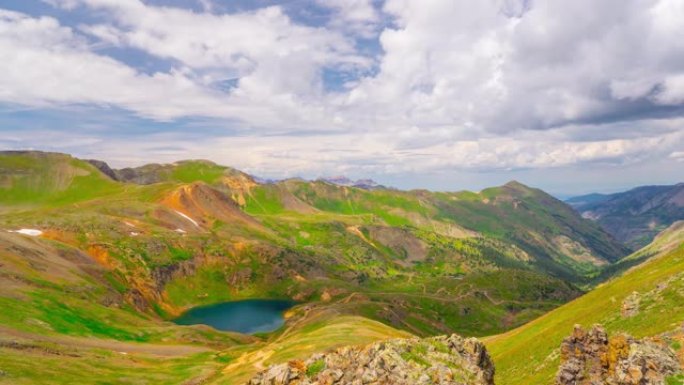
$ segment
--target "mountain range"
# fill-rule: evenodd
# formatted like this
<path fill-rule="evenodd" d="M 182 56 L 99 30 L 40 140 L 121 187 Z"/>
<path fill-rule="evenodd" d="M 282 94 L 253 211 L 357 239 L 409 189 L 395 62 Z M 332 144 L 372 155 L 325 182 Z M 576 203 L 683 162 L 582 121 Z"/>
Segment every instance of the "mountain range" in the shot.
<path fill-rule="evenodd" d="M 478 192 L 401 191 L 363 182 L 295 179 L 264 183 L 243 172 L 207 161 L 183 161 L 116 170 L 99 160 L 81 160 L 65 154 L 37 152 L 1 152 L 0 165 L 0 308 L 0 383 L 199 383 L 240 384 L 267 366 L 346 345 L 370 343 L 380 339 L 457 333 L 466 336 L 494 336 L 484 339 L 498 368 L 497 383 L 521 383 L 532 364 L 544 362 L 543 374 L 530 376 L 546 381 L 558 359 L 544 360 L 569 330 L 566 324 L 553 330 L 553 338 L 541 344 L 540 321 L 571 313 L 563 322 L 576 321 L 580 310 L 562 310 L 596 295 L 590 306 L 604 306 L 591 317 L 615 330 L 624 325 L 607 312 L 629 294 L 625 290 L 594 295 L 612 284 L 594 285 L 611 279 L 620 282 L 637 270 L 669 260 L 675 275 L 681 251 L 680 226 L 675 225 L 648 247 L 635 253 L 602 227 L 602 222 L 583 218 L 576 199 L 572 201 L 578 211 L 538 189 L 514 181 Z M 177 326 L 170 321 L 192 307 L 250 298 L 282 298 L 296 301 L 283 327 L 272 333 L 249 335 L 218 331 L 206 326 Z M 648 331 L 665 332 L 670 323 L 655 323 L 650 309 L 644 322 L 654 322 Z M 521 363 L 516 352 L 522 346 L 537 351 Z M 655 281 L 650 277 L 634 285 L 634 290 L 647 291 Z M 679 293 L 677 283 L 668 286 Z"/>
<path fill-rule="evenodd" d="M 572 198 L 566 201 L 586 218 L 596 221 L 617 239 L 634 250 L 643 247 L 652 241 L 655 236 L 676 221 L 684 219 L 684 182 L 675 185 L 663 186 L 644 186 L 635 188 L 625 192 L 610 194 L 591 194 Z"/>

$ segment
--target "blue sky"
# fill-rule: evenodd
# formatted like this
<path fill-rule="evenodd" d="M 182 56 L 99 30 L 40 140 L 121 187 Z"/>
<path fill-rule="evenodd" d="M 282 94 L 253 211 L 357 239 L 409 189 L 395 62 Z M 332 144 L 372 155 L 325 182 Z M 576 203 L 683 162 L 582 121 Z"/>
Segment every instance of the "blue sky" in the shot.
<path fill-rule="evenodd" d="M 681 182 L 684 157 L 684 38 L 684 3 L 678 0 L 576 0 L 485 0 L 481 1 L 405 0 L 147 0 L 4 0 L 0 6 L 0 132 L 0 149 L 36 149 L 66 152 L 82 157 L 103 159 L 117 167 L 202 157 L 268 178 L 333 175 L 372 179 L 398 187 L 443 190 L 476 189 L 516 179 L 561 195 L 618 190 L 637 185 Z"/>

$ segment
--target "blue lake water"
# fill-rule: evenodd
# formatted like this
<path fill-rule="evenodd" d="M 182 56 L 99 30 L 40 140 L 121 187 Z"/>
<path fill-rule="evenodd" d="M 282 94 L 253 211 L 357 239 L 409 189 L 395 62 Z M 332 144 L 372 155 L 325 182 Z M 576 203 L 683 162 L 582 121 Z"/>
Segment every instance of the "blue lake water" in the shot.
<path fill-rule="evenodd" d="M 251 334 L 259 332 L 268 332 L 276 330 L 284 324 L 283 313 L 294 305 L 294 302 L 286 300 L 267 300 L 254 299 L 250 300 L 235 301 L 193 308 L 173 321 L 181 325 L 188 325 L 203 324 L 211 326 L 218 330 L 239 332 L 246 334 Z"/>

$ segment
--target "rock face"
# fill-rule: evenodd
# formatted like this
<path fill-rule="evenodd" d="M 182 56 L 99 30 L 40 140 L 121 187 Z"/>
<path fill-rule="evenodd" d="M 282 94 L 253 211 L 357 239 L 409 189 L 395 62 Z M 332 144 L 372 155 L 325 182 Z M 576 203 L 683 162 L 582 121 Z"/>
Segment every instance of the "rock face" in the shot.
<path fill-rule="evenodd" d="M 98 160 L 90 159 L 88 160 L 84 160 L 89 163 L 113 180 L 118 181 L 117 177 L 115 173 L 106 162 Z"/>
<path fill-rule="evenodd" d="M 494 367 L 484 345 L 476 339 L 472 338 L 465 339 L 455 335 L 424 339 L 401 339 L 378 342 L 365 347 L 344 347 L 330 353 L 314 355 L 305 361 L 294 360 L 286 364 L 272 366 L 254 377 L 246 384 L 251 385 L 348 385 L 378 384 L 411 385 L 493 385 Z"/>
<path fill-rule="evenodd" d="M 577 325 L 572 335 L 564 340 L 561 346 L 561 365 L 556 380 L 557 385 L 664 385 L 666 377 L 680 370 L 679 363 L 675 354 L 666 345 L 650 340 L 639 340 L 623 334 L 617 335 L 610 338 L 600 325 L 596 325 L 587 332 Z"/>

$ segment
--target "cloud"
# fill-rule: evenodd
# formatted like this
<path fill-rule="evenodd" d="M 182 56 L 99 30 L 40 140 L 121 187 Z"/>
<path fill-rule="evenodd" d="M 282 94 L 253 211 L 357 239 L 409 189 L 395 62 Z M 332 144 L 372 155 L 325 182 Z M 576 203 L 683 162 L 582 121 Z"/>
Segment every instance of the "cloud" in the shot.
<path fill-rule="evenodd" d="M 36 18 L 9 11 L 0 11 L 0 51 L 6 59 L 0 65 L 0 100 L 9 103 L 46 107 L 84 104 L 121 108 L 152 119 L 165 120 L 196 116 L 236 119 L 261 127 L 282 128 L 288 120 L 294 125 L 305 120 L 302 116 L 319 117 L 324 115 L 317 104 L 306 104 L 298 99 L 314 98 L 317 93 L 313 88 L 316 66 L 311 61 L 326 60 L 326 53 L 305 52 L 312 46 L 308 42 L 294 43 L 278 49 L 280 39 L 284 39 L 282 34 L 276 33 L 266 39 L 262 47 L 253 49 L 255 58 L 238 56 L 239 49 L 222 49 L 214 53 L 208 48 L 198 48 L 197 57 L 191 51 L 208 37 L 191 28 L 208 31 L 223 21 L 188 20 L 191 30 L 181 28 L 174 36 L 183 41 L 179 42 L 157 30 L 131 32 L 145 43 L 151 35 L 159 41 L 149 40 L 151 45 L 162 51 L 177 47 L 177 60 L 188 60 L 168 72 L 159 71 L 147 76 L 124 63 L 92 51 L 86 38 L 69 27 L 63 26 L 54 18 L 44 17 Z M 226 93 L 213 86 L 213 75 L 195 72 L 184 64 L 201 67 L 219 64 L 224 58 L 227 62 L 222 70 L 225 76 L 241 76 L 241 66 L 256 65 L 240 78 L 238 89 Z M 119 45 L 131 38 L 117 27 L 110 25 L 93 25 L 80 28 L 112 44 Z M 287 30 L 288 20 L 276 8 L 245 16 L 268 24 L 275 19 Z M 122 5 L 122 13 L 140 11 L 138 2 L 100 2 L 104 5 L 113 4 Z M 192 12 L 178 11 L 178 26 L 183 24 L 183 17 L 192 17 Z M 249 31 L 243 31 L 242 36 L 227 34 L 232 39 L 245 40 Z M 156 10 L 142 19 L 163 18 Z M 179 36 L 184 34 L 195 35 L 195 40 L 187 41 Z M 320 36 L 312 38 L 314 43 L 325 40 Z M 252 23 L 247 20 L 238 23 L 238 27 Z M 250 28 L 257 30 L 263 26 L 257 23 Z M 305 39 L 304 32 L 300 31 L 294 34 Z M 210 14 L 197 17 L 214 18 Z"/>
<path fill-rule="evenodd" d="M 450 125 L 457 129 L 474 125 L 488 131 L 503 133 L 521 129 L 550 129 L 575 123 L 595 123 L 657 117 L 664 105 L 681 105 L 684 88 L 681 80 L 684 49 L 681 40 L 670 38 L 681 32 L 681 23 L 674 22 L 682 9 L 671 1 L 608 1 L 602 2 L 549 0 L 536 2 L 506 1 L 459 2 L 388 0 L 383 9 L 396 19 L 396 27 L 385 29 L 380 37 L 384 53 L 378 75 L 361 81 L 359 86 L 350 91 L 347 102 L 373 120 L 379 112 L 396 123 L 421 126 Z"/>
<path fill-rule="evenodd" d="M 191 114 L 203 115 L 221 104 L 220 97 L 196 86 L 192 80 L 179 72 L 145 75 L 109 57 L 97 55 L 89 51 L 87 42 L 70 28 L 61 26 L 57 20 L 48 17 L 34 18 L 8 11 L 0 11 L 0 50 L 4 59 L 0 62 L 0 99 L 6 103 L 45 107 L 53 105 L 86 104 L 121 107 L 155 119 L 170 119 Z"/>
<path fill-rule="evenodd" d="M 673 159 L 679 162 L 684 162 L 684 151 L 674 151 L 676 152 L 672 152 L 669 156 L 669 158 Z"/>
<path fill-rule="evenodd" d="M 194 132 L 192 146 L 181 133 L 155 138 L 155 145 L 203 154 L 225 147 L 246 149 L 223 160 L 229 164 L 269 174 L 286 167 L 292 173 L 312 173 L 324 169 L 396 173 L 455 168 L 475 171 L 625 164 L 673 159 L 684 149 L 682 122 L 684 114 L 684 39 L 673 38 L 684 35 L 684 6 L 679 0 L 541 0 L 425 1 L 387 0 L 382 4 L 369 0 L 311 0 L 300 3 L 330 10 L 318 25 L 289 16 L 286 6 L 268 6 L 245 12 L 221 13 L 209 5 L 203 12 L 130 0 L 49 0 L 50 5 L 97 15 L 67 26 L 56 19 L 8 12 L 0 13 L 0 54 L 7 59 L 0 64 L 0 101 L 43 108 L 83 105 L 120 109 Z M 132 53 L 165 62 L 165 68 L 144 72 L 126 57 Z M 179 122 L 191 117 L 215 119 L 213 129 L 205 132 Z M 145 154 L 147 144 L 141 143 L 127 149 Z M 330 86 L 331 77 L 344 84 Z"/>
<path fill-rule="evenodd" d="M 76 3 L 91 9 L 107 11 L 111 22 L 81 26 L 81 30 L 112 45 L 141 50 L 148 54 L 177 63 L 175 69 L 202 88 L 215 88 L 231 80 L 229 105 L 241 105 L 243 109 L 231 117 L 262 127 L 288 121 L 311 128 L 331 126 L 362 127 L 369 129 L 448 126 L 454 132 L 476 129 L 502 133 L 527 129 L 551 129 L 567 125 L 644 119 L 682 114 L 682 110 L 668 108 L 684 102 L 684 42 L 670 37 L 684 32 L 678 16 L 684 17 L 682 6 L 675 0 L 610 0 L 597 4 L 588 0 L 572 1 L 487 0 L 479 2 L 386 0 L 382 12 L 394 22 L 378 35 L 382 49 L 373 59 L 359 53 L 352 35 L 360 29 L 371 34 L 382 17 L 371 0 L 317 2 L 333 11 L 326 28 L 295 24 L 278 5 L 234 14 L 197 13 L 186 9 L 147 5 L 138 0 L 50 0 L 72 10 Z M 324 70 L 346 74 L 346 89 L 326 92 Z M 276 120 L 265 124 L 244 111 L 257 104 L 270 107 Z M 211 110 L 210 116 L 226 116 L 232 113 Z M 374 61 L 380 65 L 372 72 Z"/>
<path fill-rule="evenodd" d="M 354 66 L 367 66 L 369 61 L 355 52 L 351 40 L 340 34 L 321 28 L 308 27 L 293 23 L 280 7 L 274 6 L 243 13 L 217 15 L 209 13 L 197 13 L 184 9 L 146 5 L 138 0 L 113 1 L 105 0 L 79 0 L 84 5 L 109 12 L 113 19 L 111 25 L 96 25 L 83 29 L 97 37 L 115 44 L 135 48 L 161 58 L 175 60 L 181 65 L 196 71 L 211 70 L 203 73 L 207 82 L 218 81 L 222 78 L 238 78 L 240 92 L 254 94 L 255 99 L 266 94 L 293 95 L 303 98 L 312 98 L 320 95 L 320 70 L 327 67 Z"/>
<path fill-rule="evenodd" d="M 316 0 L 317 4 L 335 11 L 328 24 L 331 28 L 343 30 L 353 34 L 357 34 L 365 38 L 370 38 L 376 35 L 381 17 L 372 0 Z"/>

